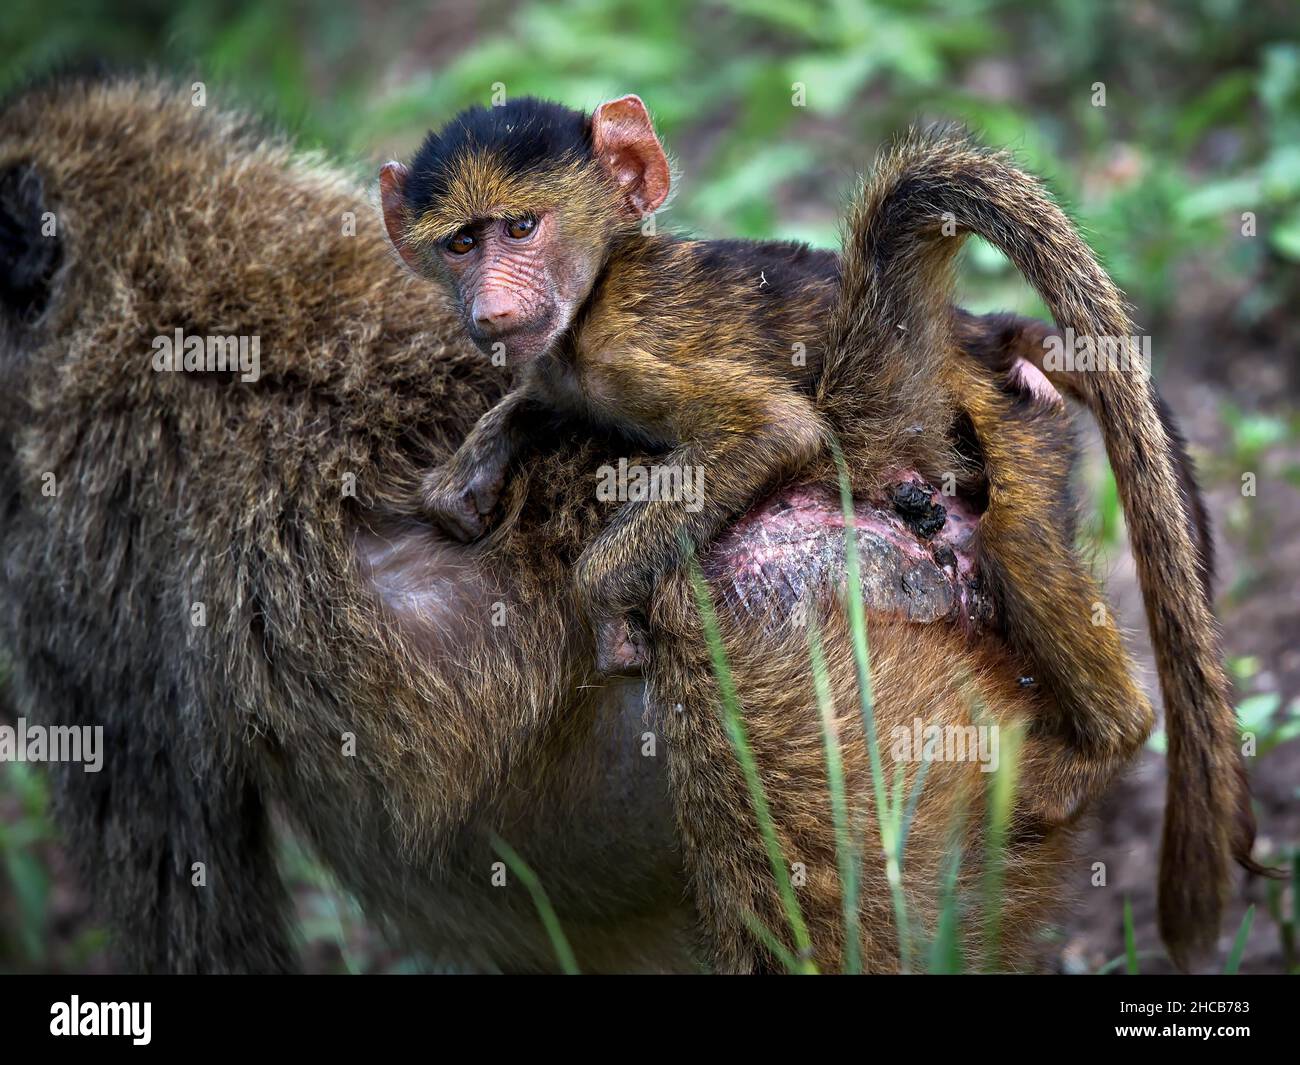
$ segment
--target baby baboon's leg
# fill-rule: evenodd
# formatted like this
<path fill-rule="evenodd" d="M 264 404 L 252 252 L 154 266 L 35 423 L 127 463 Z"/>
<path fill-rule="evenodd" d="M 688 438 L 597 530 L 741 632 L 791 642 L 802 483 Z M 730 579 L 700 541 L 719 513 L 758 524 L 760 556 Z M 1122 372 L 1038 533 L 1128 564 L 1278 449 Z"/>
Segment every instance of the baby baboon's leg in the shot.
<path fill-rule="evenodd" d="M 979 569 L 1011 646 L 1030 666 L 1033 687 L 1042 692 L 1041 711 L 1035 726 L 1049 744 L 1056 739 L 1057 756 L 1042 764 L 1043 780 L 1026 783 L 1034 810 L 1052 823 L 1069 822 L 1099 792 L 1145 741 L 1155 720 L 1150 705 L 1134 679 L 1134 669 L 1103 591 L 1076 555 L 1069 479 L 1072 457 L 1063 407 L 1026 389 L 1018 393 L 995 389 L 984 375 L 971 369 L 960 393 L 983 459 L 989 500 L 977 530 Z"/>

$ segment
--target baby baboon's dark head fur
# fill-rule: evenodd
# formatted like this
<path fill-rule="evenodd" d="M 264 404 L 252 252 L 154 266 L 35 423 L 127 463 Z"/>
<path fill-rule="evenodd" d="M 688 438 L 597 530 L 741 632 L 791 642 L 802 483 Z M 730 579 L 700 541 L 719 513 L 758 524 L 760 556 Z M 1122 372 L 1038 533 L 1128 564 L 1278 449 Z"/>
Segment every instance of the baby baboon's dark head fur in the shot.
<path fill-rule="evenodd" d="M 406 204 L 413 217 L 419 217 L 427 208 L 449 196 L 451 183 L 466 165 L 483 156 L 495 158 L 505 172 L 539 178 L 545 173 L 592 161 L 591 127 L 588 116 L 555 103 L 525 96 L 498 106 L 467 108 L 440 130 L 430 132 L 410 162 L 411 178 L 406 189 Z"/>

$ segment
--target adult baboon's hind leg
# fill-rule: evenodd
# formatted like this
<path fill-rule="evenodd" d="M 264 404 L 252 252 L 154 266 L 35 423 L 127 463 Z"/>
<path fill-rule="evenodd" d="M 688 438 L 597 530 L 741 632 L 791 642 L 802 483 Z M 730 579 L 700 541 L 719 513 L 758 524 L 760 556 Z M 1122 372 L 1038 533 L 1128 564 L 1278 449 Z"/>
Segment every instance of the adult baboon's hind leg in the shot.
<path fill-rule="evenodd" d="M 119 715 L 106 701 L 50 683 L 48 674 L 39 689 L 47 702 L 26 712 L 27 719 L 45 724 L 102 726 L 101 763 L 97 772 L 86 772 L 82 762 L 51 765 L 55 808 L 80 879 L 112 925 L 114 955 L 127 970 L 177 973 L 286 971 L 297 967 L 286 924 L 287 895 L 277 870 L 268 813 L 255 782 L 217 740 L 201 745 L 175 719 L 193 719 L 196 711 L 173 700 L 167 705 L 122 707 Z"/>
<path fill-rule="evenodd" d="M 724 723 L 702 633 L 690 623 L 685 590 L 665 584 L 656 603 L 652 692 L 668 743 L 670 781 L 688 874 L 700 918 L 704 951 L 717 971 L 777 972 L 809 958 L 821 972 L 842 972 L 848 964 L 847 935 L 821 718 L 811 679 L 806 628 L 795 624 L 757 632 L 754 622 L 720 610 L 719 621 L 741 706 L 741 715 L 797 908 L 797 932 L 756 819 L 752 795 Z M 898 765 L 889 754 L 896 728 L 912 731 L 914 717 L 927 726 L 970 726 L 975 703 L 994 725 L 1029 719 L 1030 699 L 1016 684 L 1016 666 L 1008 657 L 968 645 L 964 636 L 948 623 L 914 624 L 875 619 L 869 623 L 876 720 L 890 793 Z M 857 912 L 862 968 L 870 972 L 892 972 L 902 967 L 894 910 L 875 817 L 868 755 L 848 623 L 838 605 L 826 608 L 821 620 L 836 737 L 843 762 L 852 845 L 862 848 Z M 904 863 L 903 892 L 912 954 L 908 967 L 920 967 L 921 946 L 934 931 L 943 863 L 954 837 L 964 840 L 968 855 L 979 855 L 988 775 L 975 760 L 931 763 L 915 812 Z M 1002 965 L 1014 969 L 1032 962 L 1032 935 L 1050 907 L 1064 837 L 1018 840 L 1007 897 L 1015 900 L 1002 941 Z M 906 789 L 914 788 L 920 763 L 902 764 Z M 782 953 L 770 948 L 768 935 L 782 945 Z"/>

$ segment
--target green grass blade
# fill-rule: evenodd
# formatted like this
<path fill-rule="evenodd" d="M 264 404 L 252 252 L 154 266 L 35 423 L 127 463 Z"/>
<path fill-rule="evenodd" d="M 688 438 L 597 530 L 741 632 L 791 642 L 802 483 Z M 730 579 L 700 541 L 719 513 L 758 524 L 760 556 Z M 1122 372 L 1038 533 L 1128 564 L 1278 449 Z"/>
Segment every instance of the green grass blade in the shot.
<path fill-rule="evenodd" d="M 1108 961 L 1097 970 L 1095 975 L 1108 975 L 1123 966 L 1127 967 L 1131 961 L 1127 952 Z M 1151 960 L 1165 957 L 1164 951 L 1155 950 L 1145 950 L 1135 952 L 1134 958 L 1138 960 Z"/>
<path fill-rule="evenodd" d="M 1233 946 L 1224 968 L 1224 975 L 1238 975 L 1244 952 L 1253 922 L 1255 906 L 1251 905 L 1245 913 L 1235 938 Z"/>
<path fill-rule="evenodd" d="M 789 974 L 805 974 L 808 968 L 778 940 L 775 935 L 750 911 L 746 910 L 741 913 L 742 919 L 751 932 L 781 963 Z"/>
<path fill-rule="evenodd" d="M 859 910 L 858 855 L 850 834 L 847 798 L 841 753 L 834 714 L 833 700 L 819 631 L 815 618 L 808 618 L 808 636 L 813 679 L 820 715 L 824 741 L 833 821 L 835 833 L 837 867 L 839 871 L 845 932 L 845 971 L 854 976 L 861 972 L 860 916 Z"/>
<path fill-rule="evenodd" d="M 579 969 L 573 952 L 549 898 L 533 870 L 509 844 L 494 832 L 490 836 L 491 846 L 512 872 L 528 890 L 553 947 L 563 972 L 569 975 L 579 975 Z"/>
<path fill-rule="evenodd" d="M 916 778 L 909 794 L 900 825 L 897 849 L 898 861 L 901 867 L 903 863 L 907 839 L 917 806 L 918 806 L 930 763 L 929 758 L 921 758 Z"/>
<path fill-rule="evenodd" d="M 1005 864 L 1005 848 L 1014 800 L 1022 729 L 1018 725 L 1004 728 L 994 723 L 1002 732 L 1000 761 L 992 783 L 984 877 L 984 971 L 997 971 L 1000 964 L 1001 905 L 1003 896 Z"/>
<path fill-rule="evenodd" d="M 864 729 L 867 736 L 878 815 L 882 816 L 888 809 L 874 713 L 874 697 L 866 632 L 865 608 L 861 596 L 860 560 L 858 555 L 854 507 L 845 461 L 837 443 L 832 448 L 838 472 L 842 512 L 845 525 L 845 564 L 846 588 L 845 603 L 849 615 Z"/>
<path fill-rule="evenodd" d="M 695 557 L 692 553 L 688 558 L 690 577 L 697 601 L 721 697 L 724 726 L 743 772 L 761 834 L 790 928 L 801 956 L 810 959 L 812 952 L 811 941 L 786 867 L 756 763 L 750 746 L 726 652 L 723 646 L 713 603 Z M 809 960 L 804 969 L 814 968 Z"/>
<path fill-rule="evenodd" d="M 959 932 L 960 924 L 959 901 L 957 889 L 962 857 L 960 830 L 953 833 L 944 857 L 940 883 L 940 902 L 934 936 L 930 945 L 928 971 L 933 974 L 960 974 L 964 967 Z"/>
<path fill-rule="evenodd" d="M 887 794 L 874 713 L 874 692 L 871 678 L 865 614 L 861 593 L 861 582 L 854 509 L 847 468 L 839 445 L 832 440 L 832 450 L 838 473 L 842 512 L 845 526 L 845 603 L 849 617 L 859 690 L 861 713 L 868 749 L 877 822 L 894 913 L 899 950 L 901 972 L 910 971 L 912 956 L 911 937 L 897 849 L 897 823 L 892 814 Z"/>
<path fill-rule="evenodd" d="M 1130 899 L 1126 895 L 1123 905 L 1123 925 L 1125 948 L 1126 972 L 1130 975 L 1139 975 L 1138 951 L 1136 945 L 1136 935 Z"/>

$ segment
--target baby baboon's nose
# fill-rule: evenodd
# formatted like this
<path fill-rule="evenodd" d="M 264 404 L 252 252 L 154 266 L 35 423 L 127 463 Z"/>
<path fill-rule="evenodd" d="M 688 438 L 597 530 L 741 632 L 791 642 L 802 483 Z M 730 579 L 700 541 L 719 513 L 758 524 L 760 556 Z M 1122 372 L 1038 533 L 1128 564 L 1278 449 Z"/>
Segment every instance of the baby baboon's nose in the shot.
<path fill-rule="evenodd" d="M 498 333 L 512 327 L 519 320 L 519 309 L 518 302 L 510 292 L 501 290 L 483 291 L 475 298 L 472 309 L 475 324 L 483 333 Z"/>

